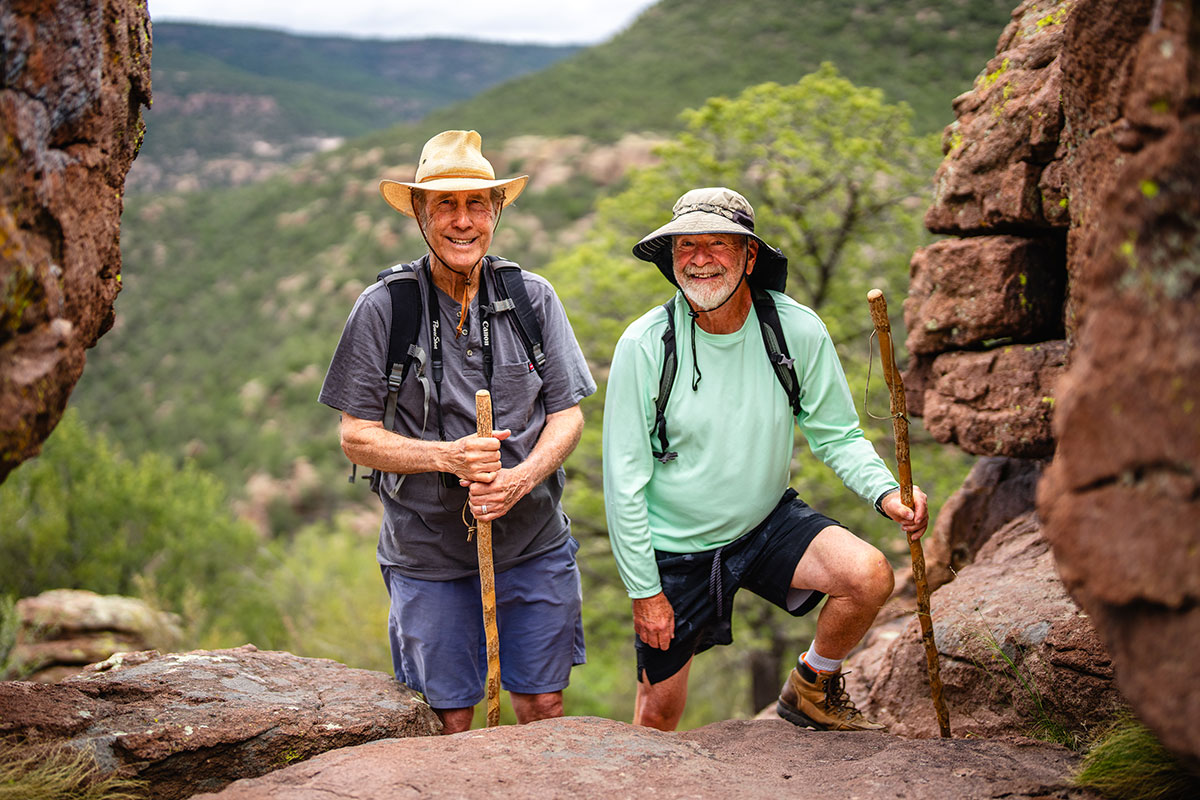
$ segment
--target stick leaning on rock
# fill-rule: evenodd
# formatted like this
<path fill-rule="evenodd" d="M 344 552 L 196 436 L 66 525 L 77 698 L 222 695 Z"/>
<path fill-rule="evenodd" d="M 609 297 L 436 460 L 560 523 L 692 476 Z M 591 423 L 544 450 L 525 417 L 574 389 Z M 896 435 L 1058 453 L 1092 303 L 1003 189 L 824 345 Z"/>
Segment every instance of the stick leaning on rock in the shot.
<path fill-rule="evenodd" d="M 867 296 L 874 327 L 879 342 L 884 374 L 889 391 L 902 504 L 914 510 L 914 501 L 909 448 L 907 409 L 904 386 L 895 365 L 886 301 L 881 290 L 872 289 Z M 942 693 L 938 654 L 933 634 L 928 586 L 921 540 L 908 538 L 917 595 L 917 609 L 926 655 L 932 698 L 942 738 L 950 738 L 949 716 Z"/>
<path fill-rule="evenodd" d="M 496 615 L 496 601 L 490 520 L 477 520 L 476 538 L 486 643 L 487 661 L 486 695 L 487 701 L 487 728 L 500 725 L 500 708 L 499 704 L 500 676 L 499 648 Z M 477 437 L 489 437 L 493 435 L 490 393 L 486 390 L 478 390 L 476 397 Z"/>

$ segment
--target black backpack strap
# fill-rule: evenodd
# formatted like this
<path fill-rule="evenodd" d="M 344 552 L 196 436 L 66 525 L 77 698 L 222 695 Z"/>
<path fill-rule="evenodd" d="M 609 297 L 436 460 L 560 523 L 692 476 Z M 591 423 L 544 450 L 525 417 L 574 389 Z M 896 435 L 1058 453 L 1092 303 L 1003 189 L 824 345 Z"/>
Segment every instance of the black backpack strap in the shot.
<path fill-rule="evenodd" d="M 665 414 L 665 409 L 671 393 L 677 369 L 676 343 L 674 317 L 675 298 L 673 297 L 661 306 L 666 314 L 667 324 L 662 336 L 664 355 L 656 404 L 655 423 L 650 432 L 652 440 L 656 434 L 659 442 L 659 451 L 652 450 L 652 454 L 656 459 L 665 464 L 677 458 L 679 453 L 669 450 Z"/>
<path fill-rule="evenodd" d="M 416 345 L 422 319 L 420 284 L 416 271 L 410 263 L 395 266 L 380 272 L 378 278 L 388 289 L 391 300 L 392 314 L 387 359 L 387 384 L 388 388 L 383 423 L 386 430 L 392 430 L 394 423 L 399 390 L 418 352 Z"/>
<path fill-rule="evenodd" d="M 794 417 L 800 414 L 800 389 L 794 366 L 794 360 L 790 356 L 774 300 L 766 291 L 755 289 L 752 295 L 766 352 L 778 380 L 787 396 Z M 660 449 L 651 453 L 664 464 L 677 458 L 679 453 L 669 450 L 666 428 L 665 410 L 673 385 L 677 369 L 676 342 L 674 319 L 674 297 L 662 306 L 666 316 L 667 325 L 662 336 L 664 357 L 656 406 L 655 424 L 650 433 L 652 439 L 657 436 Z"/>
<path fill-rule="evenodd" d="M 385 429 L 391 431 L 394 427 L 400 386 L 409 373 L 415 361 L 418 365 L 417 375 L 424 389 L 424 419 L 428 421 L 430 390 L 428 379 L 425 374 L 426 355 L 417 342 L 423 315 L 420 280 L 416 268 L 417 262 L 393 266 L 380 272 L 376 279 L 383 282 L 389 293 L 391 304 L 391 317 L 386 365 L 387 396 L 385 402 L 383 424 Z M 383 485 L 383 472 L 373 469 L 364 478 L 369 480 L 372 491 L 382 495 Z M 405 477 L 401 475 L 389 493 L 395 498 Z M 357 465 L 353 464 L 349 482 L 354 483 L 357 476 Z"/>
<path fill-rule="evenodd" d="M 490 306 L 488 313 L 511 309 L 515 314 L 518 332 L 526 350 L 531 363 L 540 375 L 546 362 L 541 326 L 532 306 L 520 267 L 514 262 L 501 258 L 488 256 L 488 262 L 493 269 L 498 280 L 498 287 L 503 296 Z"/>
<path fill-rule="evenodd" d="M 800 414 L 800 389 L 794 366 L 794 360 L 790 356 L 774 300 L 766 290 L 754 289 L 753 300 L 767 354 L 778 379 L 786 394 L 794 417 Z"/>

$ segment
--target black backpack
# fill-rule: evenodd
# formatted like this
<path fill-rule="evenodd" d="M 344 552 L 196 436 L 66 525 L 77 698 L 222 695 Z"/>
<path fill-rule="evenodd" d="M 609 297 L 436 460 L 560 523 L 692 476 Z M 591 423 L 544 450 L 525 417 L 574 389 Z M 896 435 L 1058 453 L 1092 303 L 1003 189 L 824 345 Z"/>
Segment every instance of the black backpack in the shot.
<path fill-rule="evenodd" d="M 752 296 L 766 352 L 778 380 L 787 395 L 793 416 L 800 414 L 800 397 L 799 384 L 794 367 L 794 361 L 789 354 L 774 300 L 766 290 L 754 288 Z M 677 367 L 674 315 L 673 311 L 675 300 L 674 296 L 661 307 L 666 312 L 667 326 L 662 336 L 664 357 L 657 401 L 655 423 L 650 432 L 652 439 L 657 435 L 659 446 L 658 451 L 652 450 L 652 455 L 664 464 L 676 459 L 679 453 L 669 450 L 666 428 L 665 410 L 675 379 Z"/>
<path fill-rule="evenodd" d="M 427 263 L 428 255 L 422 261 L 392 266 L 380 272 L 377 277 L 387 288 L 391 301 L 392 315 L 386 365 L 387 393 L 383 422 L 384 429 L 393 430 L 399 389 L 416 361 L 423 363 L 426 356 L 417 343 L 421 325 L 424 319 L 420 282 L 416 269 L 418 264 Z M 540 375 L 546 363 L 541 327 L 529 297 L 520 266 L 506 259 L 485 255 L 485 266 L 493 269 L 501 298 L 487 303 L 485 293 L 480 296 L 481 336 L 483 340 L 485 374 L 490 387 L 492 368 L 490 340 L 491 317 L 499 312 L 512 311 L 517 330 L 533 367 Z M 434 383 L 440 384 L 444 369 L 436 347 L 430 366 Z M 366 476 L 373 488 L 377 487 L 380 476 L 374 471 Z M 433 339 L 440 336 L 439 323 L 431 321 Z M 349 482 L 356 480 L 357 465 L 353 465 Z M 486 282 L 481 275 L 480 292 L 486 293 Z M 426 417 L 428 413 L 429 392 L 426 384 Z M 431 290 L 430 304 L 436 302 Z"/>

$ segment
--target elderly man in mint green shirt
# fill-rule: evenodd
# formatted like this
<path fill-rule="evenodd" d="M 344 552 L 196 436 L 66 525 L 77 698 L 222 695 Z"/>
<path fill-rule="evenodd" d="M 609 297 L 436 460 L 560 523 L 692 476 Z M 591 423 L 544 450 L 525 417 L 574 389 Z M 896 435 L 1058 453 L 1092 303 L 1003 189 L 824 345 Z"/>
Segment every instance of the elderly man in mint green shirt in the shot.
<path fill-rule="evenodd" d="M 890 566 L 878 550 L 803 502 L 788 486 L 794 424 L 799 426 L 813 454 L 833 469 L 846 486 L 917 539 L 927 527 L 927 497 L 915 488 L 915 510 L 901 504 L 897 483 L 862 432 L 835 348 L 818 315 L 783 294 L 787 258 L 753 233 L 753 208 L 739 193 L 723 188 L 704 188 L 685 193 L 674 206 L 672 220 L 635 245 L 634 254 L 655 264 L 680 290 L 668 305 L 651 311 L 630 325 L 616 346 L 609 377 L 604 417 L 604 488 L 612 549 L 633 605 L 639 680 L 634 723 L 673 730 L 684 711 L 691 658 L 714 645 L 732 643 L 730 620 L 734 592 L 745 587 L 799 617 L 828 597 L 819 615 L 816 636 L 783 687 L 777 709 L 790 722 L 815 729 L 868 730 L 882 727 L 864 718 L 845 691 L 840 662 L 863 636 L 894 586 Z M 663 374 L 669 313 L 673 320 L 676 375 Z M 786 368 L 776 371 L 765 342 L 780 330 L 784 341 L 774 358 Z M 783 385 L 790 379 L 799 384 L 793 400 Z M 659 417 L 659 394 L 670 395 Z M 766 326 L 773 309 L 779 323 Z"/>

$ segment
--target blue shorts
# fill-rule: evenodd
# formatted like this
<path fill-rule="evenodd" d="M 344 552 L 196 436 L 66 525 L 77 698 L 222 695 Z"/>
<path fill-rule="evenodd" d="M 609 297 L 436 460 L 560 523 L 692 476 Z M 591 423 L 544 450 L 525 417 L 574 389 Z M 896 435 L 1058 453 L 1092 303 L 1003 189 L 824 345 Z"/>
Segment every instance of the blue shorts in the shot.
<path fill-rule="evenodd" d="M 446 581 L 430 581 L 403 576 L 394 566 L 380 566 L 390 596 L 389 635 L 395 678 L 423 694 L 432 709 L 470 708 L 484 699 L 487 664 L 479 576 Z M 581 612 L 582 601 L 580 577 L 575 559 L 579 544 L 572 536 L 561 546 L 495 575 L 502 688 L 524 694 L 556 693 L 568 685 L 571 666 L 586 663 Z"/>
<path fill-rule="evenodd" d="M 789 487 L 769 517 L 746 534 L 716 550 L 692 553 L 655 552 L 663 592 L 672 606 L 675 619 L 674 637 L 666 651 L 648 646 L 635 634 L 638 681 L 645 675 L 652 685 L 675 675 L 696 654 L 715 646 L 732 644 L 732 602 L 738 589 L 745 588 L 798 617 L 810 612 L 825 596 L 817 591 L 792 589 L 791 584 L 796 567 L 811 542 L 822 529 L 841 524 L 809 507 Z"/>

